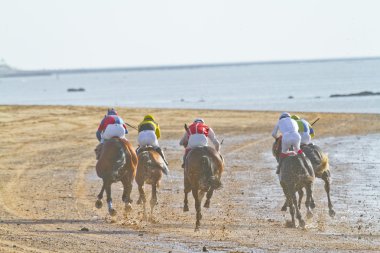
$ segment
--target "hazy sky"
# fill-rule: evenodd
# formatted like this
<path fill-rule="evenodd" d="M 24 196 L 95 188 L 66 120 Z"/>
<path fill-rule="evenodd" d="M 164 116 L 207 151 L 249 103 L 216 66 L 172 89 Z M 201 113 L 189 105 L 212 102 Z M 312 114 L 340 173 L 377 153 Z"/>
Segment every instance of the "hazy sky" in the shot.
<path fill-rule="evenodd" d="M 254 61 L 373 56 L 380 56 L 380 1 L 376 0 L 245 0 L 198 0 L 153 0 L 149 1 L 139 0 L 131 1 L 125 0 L 0 0 L 0 59 L 4 59 L 9 65 L 23 69 L 76 68 L 139 66 Z"/>

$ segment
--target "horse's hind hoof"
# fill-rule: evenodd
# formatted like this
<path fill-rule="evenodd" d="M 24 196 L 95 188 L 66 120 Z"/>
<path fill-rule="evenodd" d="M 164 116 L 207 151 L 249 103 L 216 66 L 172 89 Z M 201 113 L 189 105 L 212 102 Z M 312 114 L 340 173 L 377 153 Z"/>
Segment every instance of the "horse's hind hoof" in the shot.
<path fill-rule="evenodd" d="M 185 212 L 189 211 L 189 208 L 186 204 L 183 208 L 184 213 Z"/>
<path fill-rule="evenodd" d="M 115 216 L 117 214 L 116 210 L 112 208 L 112 209 L 109 210 L 109 214 L 112 216 Z"/>
<path fill-rule="evenodd" d="M 126 212 L 130 212 L 132 209 L 132 205 L 130 203 L 126 203 L 125 206 L 125 210 Z"/>
<path fill-rule="evenodd" d="M 314 202 L 311 202 L 310 204 L 310 208 L 314 209 L 316 206 Z"/>
<path fill-rule="evenodd" d="M 281 211 L 287 211 L 287 206 L 285 204 L 281 209 Z"/>
<path fill-rule="evenodd" d="M 208 200 L 207 199 L 204 205 L 205 208 L 209 208 L 210 206 L 210 201 Z"/>
<path fill-rule="evenodd" d="M 98 199 L 95 204 L 95 207 L 99 209 L 103 206 L 101 205 L 103 205 L 101 200 L 99 199 Z"/>
<path fill-rule="evenodd" d="M 334 217 L 336 213 L 335 212 L 333 209 L 330 209 L 329 212 L 330 217 Z"/>
<path fill-rule="evenodd" d="M 305 227 L 305 221 L 301 219 L 299 222 L 299 226 L 304 229 Z"/>
<path fill-rule="evenodd" d="M 313 217 L 313 213 L 310 211 L 308 211 L 306 217 L 308 218 L 306 219 L 311 219 Z"/>

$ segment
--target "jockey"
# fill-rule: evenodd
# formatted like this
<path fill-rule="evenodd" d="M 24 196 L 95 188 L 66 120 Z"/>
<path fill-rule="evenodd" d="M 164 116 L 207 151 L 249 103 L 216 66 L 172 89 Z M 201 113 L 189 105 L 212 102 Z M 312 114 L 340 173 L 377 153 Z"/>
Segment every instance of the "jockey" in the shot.
<path fill-rule="evenodd" d="M 149 145 L 153 147 L 160 155 L 163 159 L 166 165 L 168 165 L 168 163 L 162 150 L 159 146 L 158 140 L 160 137 L 160 128 L 158 124 L 154 119 L 155 118 L 151 115 L 146 115 L 143 120 L 138 126 L 138 139 L 137 139 L 139 147 L 137 148 L 137 152 L 139 151 L 140 147 L 148 146 Z"/>
<path fill-rule="evenodd" d="M 279 165 L 278 165 L 276 173 L 279 174 L 279 170 L 282 160 L 283 157 L 287 155 L 290 148 L 293 147 L 294 151 L 298 153 L 302 153 L 302 149 L 301 151 L 300 146 L 301 137 L 297 130 L 299 130 L 298 125 L 296 121 L 292 119 L 289 113 L 284 112 L 280 115 L 279 120 L 274 128 L 272 132 L 272 136 L 276 139 L 279 137 L 277 134 L 279 130 L 282 134 L 282 148 L 280 156 Z"/>
<path fill-rule="evenodd" d="M 300 117 L 296 115 L 292 115 L 291 118 L 295 120 L 297 123 L 299 128 L 298 131 L 301 137 L 301 145 L 303 144 L 307 144 L 311 143 L 311 138 L 313 138 L 315 134 L 315 133 L 311 125 L 305 119 L 301 119 Z"/>
<path fill-rule="evenodd" d="M 216 151 L 218 151 L 219 153 L 220 147 L 220 143 L 217 139 L 213 130 L 205 124 L 203 119 L 198 118 L 194 120 L 194 121 L 186 130 L 186 132 L 180 141 L 180 145 L 184 146 L 186 149 L 183 159 L 182 169 L 184 167 L 186 156 L 191 149 L 195 147 L 202 146 L 208 146 L 208 138 L 211 140 L 215 147 Z"/>
<path fill-rule="evenodd" d="M 110 108 L 112 109 L 108 109 L 107 113 L 102 120 L 99 125 L 96 135 L 97 138 L 100 143 L 98 145 L 95 150 L 97 156 L 97 160 L 99 157 L 101 148 L 104 141 L 105 140 L 110 139 L 114 137 L 125 138 L 125 134 L 128 134 L 128 131 L 124 122 L 122 118 L 119 116 L 114 108 Z"/>
<path fill-rule="evenodd" d="M 298 152 L 300 149 L 300 145 L 301 137 L 299 133 L 298 132 L 299 128 L 297 122 L 291 118 L 290 114 L 285 112 L 281 114 L 281 115 L 278 122 L 274 128 L 272 134 L 272 136 L 276 139 L 278 138 L 277 133 L 279 130 L 282 134 L 282 153 L 287 153 L 291 146 L 293 146 L 295 152 Z"/>

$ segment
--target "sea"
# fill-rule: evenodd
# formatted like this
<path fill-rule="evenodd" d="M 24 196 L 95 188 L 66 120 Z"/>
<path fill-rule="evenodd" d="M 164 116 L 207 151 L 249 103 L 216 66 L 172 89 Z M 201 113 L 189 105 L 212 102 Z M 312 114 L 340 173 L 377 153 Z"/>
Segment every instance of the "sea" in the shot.
<path fill-rule="evenodd" d="M 334 94 L 351 94 L 365 91 L 380 92 L 380 58 L 366 58 L 361 59 L 348 59 L 252 63 L 236 64 L 202 65 L 160 68 L 141 68 L 121 69 L 117 71 L 94 71 L 67 73 L 58 71 L 48 75 L 11 77 L 0 77 L 0 105 L 68 105 L 118 107 L 143 108 L 183 108 L 272 111 L 365 113 L 380 113 L 380 96 L 363 96 L 329 97 Z"/>

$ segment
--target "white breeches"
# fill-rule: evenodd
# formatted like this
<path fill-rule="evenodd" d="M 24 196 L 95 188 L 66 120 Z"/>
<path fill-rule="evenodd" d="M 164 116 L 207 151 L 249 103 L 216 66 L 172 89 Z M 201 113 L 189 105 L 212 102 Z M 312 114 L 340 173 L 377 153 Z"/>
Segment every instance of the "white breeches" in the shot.
<path fill-rule="evenodd" d="M 311 137 L 309 133 L 305 132 L 301 133 L 300 132 L 301 140 L 301 144 L 309 144 L 311 141 Z"/>
<path fill-rule="evenodd" d="M 155 133 L 153 130 L 144 130 L 139 133 L 137 141 L 140 146 L 141 147 L 149 145 L 154 147 L 158 147 L 159 146 L 156 134 Z"/>
<path fill-rule="evenodd" d="M 288 152 L 289 148 L 292 146 L 293 146 L 295 153 L 296 151 L 297 153 L 300 148 L 301 135 L 297 132 L 286 132 L 288 133 L 284 133 L 282 139 L 282 153 L 284 153 Z"/>
<path fill-rule="evenodd" d="M 106 128 L 102 135 L 102 139 L 101 142 L 103 142 L 103 140 L 110 139 L 114 137 L 126 138 L 125 137 L 125 130 L 123 126 L 124 125 L 118 124 L 109 124 Z"/>
<path fill-rule="evenodd" d="M 193 148 L 199 146 L 206 146 L 208 145 L 208 141 L 207 137 L 203 134 L 191 134 L 188 141 L 188 148 Z"/>

